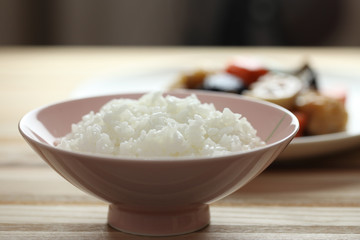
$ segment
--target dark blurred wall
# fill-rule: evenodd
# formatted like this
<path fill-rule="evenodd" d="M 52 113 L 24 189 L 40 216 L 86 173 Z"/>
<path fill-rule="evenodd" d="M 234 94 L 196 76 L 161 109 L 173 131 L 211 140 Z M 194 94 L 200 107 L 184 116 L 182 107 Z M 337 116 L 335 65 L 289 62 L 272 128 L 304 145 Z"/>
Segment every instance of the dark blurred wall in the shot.
<path fill-rule="evenodd" d="M 246 46 L 250 45 L 319 46 L 360 46 L 360 35 L 358 24 L 360 20 L 360 0 L 209 0 L 205 1 L 193 0 L 44 0 L 0 0 L 0 45 L 16 45 L 20 44 L 35 45 L 180 45 L 219 45 L 224 46 L 233 45 Z"/>

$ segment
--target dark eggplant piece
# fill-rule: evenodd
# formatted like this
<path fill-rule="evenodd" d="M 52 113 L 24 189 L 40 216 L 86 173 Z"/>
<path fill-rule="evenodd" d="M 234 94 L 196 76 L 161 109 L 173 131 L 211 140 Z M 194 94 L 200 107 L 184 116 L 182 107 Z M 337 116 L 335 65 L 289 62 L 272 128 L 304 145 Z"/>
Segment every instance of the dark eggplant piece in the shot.
<path fill-rule="evenodd" d="M 219 72 L 221 73 L 211 74 L 204 78 L 202 89 L 206 90 L 217 91 L 242 94 L 241 93 L 246 89 L 246 87 L 242 79 L 235 76 L 231 74 L 224 72 Z"/>
<path fill-rule="evenodd" d="M 293 75 L 297 76 L 302 82 L 305 89 L 312 90 L 318 90 L 318 85 L 317 81 L 318 81 L 316 72 L 306 63 L 304 65 L 293 73 Z"/>

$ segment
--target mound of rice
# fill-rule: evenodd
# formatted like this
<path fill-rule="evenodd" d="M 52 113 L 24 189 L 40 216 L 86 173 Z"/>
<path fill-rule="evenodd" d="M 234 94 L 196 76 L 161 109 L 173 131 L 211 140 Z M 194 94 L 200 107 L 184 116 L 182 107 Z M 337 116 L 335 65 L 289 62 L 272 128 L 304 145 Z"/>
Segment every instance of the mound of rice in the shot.
<path fill-rule="evenodd" d="M 189 156 L 211 156 L 222 155 L 237 151 L 249 150 L 266 144 L 256 135 L 256 131 L 251 125 L 246 118 L 234 113 L 226 107 L 222 112 L 216 110 L 212 104 L 201 103 L 195 95 L 184 98 L 169 96 L 164 97 L 161 92 L 153 92 L 142 96 L 139 100 L 123 99 L 114 99 L 103 106 L 98 113 L 91 112 L 83 117 L 79 123 L 72 125 L 72 132 L 61 139 L 58 147 L 63 149 L 82 152 L 119 156 L 142 157 L 161 157 L 168 156 L 172 157 Z"/>

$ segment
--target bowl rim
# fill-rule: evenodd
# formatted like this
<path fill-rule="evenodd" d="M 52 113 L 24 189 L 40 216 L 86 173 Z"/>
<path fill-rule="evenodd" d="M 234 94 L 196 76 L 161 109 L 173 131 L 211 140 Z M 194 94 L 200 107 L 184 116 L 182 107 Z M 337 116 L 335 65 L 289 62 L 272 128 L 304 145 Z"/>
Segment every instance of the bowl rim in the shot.
<path fill-rule="evenodd" d="M 294 124 L 294 130 L 284 138 L 269 144 L 266 143 L 271 137 L 272 133 L 276 131 L 276 127 L 269 136 L 265 139 L 265 145 L 253 149 L 228 153 L 223 155 L 207 156 L 187 156 L 171 157 L 167 156 L 149 157 L 115 156 L 107 154 L 95 153 L 80 152 L 63 149 L 51 144 L 42 142 L 37 139 L 30 136 L 24 131 L 23 126 L 25 119 L 47 108 L 58 105 L 75 101 L 85 101 L 91 99 L 108 97 L 111 98 L 120 97 L 124 95 L 142 95 L 149 92 L 134 92 L 114 94 L 108 94 L 92 96 L 77 98 L 67 99 L 44 105 L 27 112 L 18 122 L 18 129 L 20 133 L 25 139 L 52 151 L 57 151 L 65 154 L 72 155 L 83 158 L 84 157 L 91 159 L 98 159 L 110 161 L 115 161 L 162 162 L 196 161 L 212 160 L 236 157 L 251 154 L 254 152 L 264 151 L 282 143 L 295 136 L 299 129 L 299 121 L 293 113 L 287 109 L 279 105 L 266 101 L 247 96 L 230 93 L 218 92 L 213 92 L 202 90 L 184 90 L 160 91 L 164 94 L 171 95 L 172 93 L 191 94 L 199 94 L 209 96 L 213 95 L 226 97 L 227 98 L 235 98 L 252 102 L 254 102 L 278 109 L 284 112 L 283 119 L 287 113 L 292 119 L 291 124 Z M 281 122 L 281 119 L 278 124 L 278 126 Z"/>

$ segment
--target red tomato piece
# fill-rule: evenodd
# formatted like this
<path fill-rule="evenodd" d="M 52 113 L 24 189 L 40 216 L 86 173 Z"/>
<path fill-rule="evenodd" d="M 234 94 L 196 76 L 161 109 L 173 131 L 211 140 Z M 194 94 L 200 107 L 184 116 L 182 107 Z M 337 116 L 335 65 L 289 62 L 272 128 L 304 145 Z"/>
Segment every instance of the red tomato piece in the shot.
<path fill-rule="evenodd" d="M 231 74 L 235 75 L 240 78 L 243 79 L 244 85 L 248 86 L 254 82 L 261 76 L 267 73 L 268 69 L 265 68 L 261 62 L 255 59 L 249 58 L 248 58 L 239 57 L 235 58 L 231 61 L 230 62 L 226 68 L 226 71 Z"/>
<path fill-rule="evenodd" d="M 299 122 L 299 131 L 297 133 L 295 137 L 298 137 L 303 136 L 306 128 L 307 120 L 307 115 L 305 113 L 298 111 L 294 111 L 293 113 L 297 118 Z"/>

